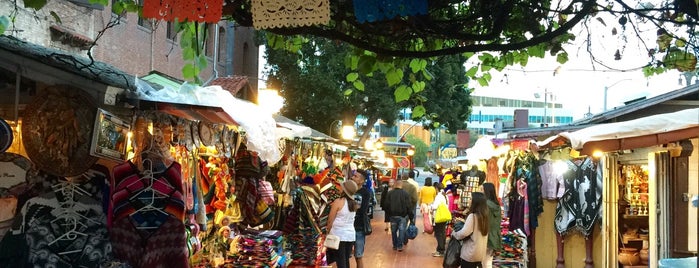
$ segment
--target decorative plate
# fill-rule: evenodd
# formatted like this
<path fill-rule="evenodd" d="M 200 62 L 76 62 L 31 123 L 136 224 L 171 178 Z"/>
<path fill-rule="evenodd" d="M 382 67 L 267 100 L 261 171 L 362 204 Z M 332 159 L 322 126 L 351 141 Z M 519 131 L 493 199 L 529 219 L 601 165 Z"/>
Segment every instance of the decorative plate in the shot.
<path fill-rule="evenodd" d="M 10 125 L 4 120 L 0 118 L 0 153 L 4 152 L 11 147 L 11 146 L 13 142 L 13 131 Z"/>
<path fill-rule="evenodd" d="M 30 104 L 26 107 L 22 127 L 23 141 L 28 156 L 35 163 L 38 168 L 54 175 L 66 177 L 79 175 L 85 172 L 99 159 L 90 155 L 91 138 L 97 109 L 91 97 L 81 89 L 67 86 L 51 86 L 35 96 Z"/>
<path fill-rule="evenodd" d="M 200 121 L 199 126 L 199 136 L 201 143 L 205 146 L 214 146 L 214 130 L 211 126 L 206 123 Z"/>

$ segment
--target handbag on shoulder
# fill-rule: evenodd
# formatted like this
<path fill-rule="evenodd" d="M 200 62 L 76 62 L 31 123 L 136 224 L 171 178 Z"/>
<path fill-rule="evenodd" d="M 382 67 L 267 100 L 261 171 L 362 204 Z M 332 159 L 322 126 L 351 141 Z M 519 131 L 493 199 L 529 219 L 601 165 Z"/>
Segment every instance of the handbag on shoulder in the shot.
<path fill-rule="evenodd" d="M 339 248 L 340 240 L 340 239 L 338 236 L 330 234 L 327 234 L 324 243 L 324 245 L 326 248 L 335 249 L 335 250 Z"/>

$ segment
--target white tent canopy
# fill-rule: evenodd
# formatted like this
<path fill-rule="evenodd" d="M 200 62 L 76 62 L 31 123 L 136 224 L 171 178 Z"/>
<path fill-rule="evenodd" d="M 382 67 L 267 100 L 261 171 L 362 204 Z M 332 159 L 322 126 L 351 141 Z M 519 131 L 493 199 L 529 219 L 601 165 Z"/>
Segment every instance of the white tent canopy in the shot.
<path fill-rule="evenodd" d="M 544 147 L 552 141 L 560 137 L 566 138 L 574 149 L 581 149 L 587 143 L 599 141 L 623 139 L 651 135 L 656 135 L 699 127 L 699 108 L 692 108 L 670 113 L 654 115 L 627 121 L 596 125 L 572 132 L 564 132 L 537 143 L 538 147 Z M 699 136 L 699 132 L 694 135 Z"/>
<path fill-rule="evenodd" d="M 176 89 L 165 86 L 161 89 L 156 89 L 152 87 L 145 81 L 136 78 L 136 84 L 137 88 L 135 94 L 137 99 L 149 101 L 214 107 L 219 107 L 244 129 L 246 133 L 247 145 L 248 149 L 257 151 L 263 161 L 267 161 L 272 166 L 282 158 L 277 144 L 276 123 L 271 114 L 262 109 L 256 104 L 243 100 L 234 97 L 230 92 L 223 89 L 219 86 L 213 86 L 201 87 L 193 84 L 185 83 Z"/>

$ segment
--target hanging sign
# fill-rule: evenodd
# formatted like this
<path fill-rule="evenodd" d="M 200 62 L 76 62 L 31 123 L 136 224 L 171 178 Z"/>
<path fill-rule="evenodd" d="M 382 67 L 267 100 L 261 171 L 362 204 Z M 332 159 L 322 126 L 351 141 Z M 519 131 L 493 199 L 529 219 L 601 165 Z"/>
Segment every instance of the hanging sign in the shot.
<path fill-rule="evenodd" d="M 189 21 L 216 23 L 221 20 L 223 5 L 223 0 L 145 0 L 144 2 L 142 14 L 144 18 L 150 18 L 158 20 L 173 21 L 176 19 L 180 22 Z"/>

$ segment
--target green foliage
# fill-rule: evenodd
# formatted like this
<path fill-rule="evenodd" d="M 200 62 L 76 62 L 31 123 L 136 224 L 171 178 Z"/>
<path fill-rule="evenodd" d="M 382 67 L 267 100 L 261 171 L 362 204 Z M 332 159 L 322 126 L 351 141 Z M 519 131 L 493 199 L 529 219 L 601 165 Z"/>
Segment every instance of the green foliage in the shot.
<path fill-rule="evenodd" d="M 337 137 L 336 131 L 330 131 L 330 127 L 335 120 L 341 120 L 345 114 L 356 115 L 361 115 L 374 121 L 380 118 L 392 124 L 395 120 L 400 106 L 393 101 L 392 92 L 387 90 L 386 77 L 379 72 L 370 76 L 362 73 L 374 65 L 378 66 L 372 56 L 357 55 L 352 47 L 346 44 L 333 42 L 322 38 L 308 38 L 300 45 L 296 51 L 284 49 L 266 49 L 265 59 L 270 66 L 269 79 L 272 83 L 272 87 L 278 88 L 285 99 L 285 105 L 282 109 L 282 114 L 292 119 L 297 120 L 310 127 Z M 279 44 L 300 39 L 290 38 L 283 38 L 267 33 L 267 39 Z M 365 66 L 363 70 L 358 70 L 359 66 Z"/>
<path fill-rule="evenodd" d="M 27 8 L 31 8 L 36 10 L 40 10 L 41 9 L 46 5 L 47 1 L 48 0 L 24 0 L 24 6 Z"/>
<path fill-rule="evenodd" d="M 415 146 L 415 153 L 413 157 L 413 162 L 414 162 L 416 166 L 422 166 L 426 164 L 427 158 L 427 153 L 429 150 L 429 146 L 422 140 L 411 134 L 407 134 L 405 138 L 406 142 L 407 142 Z"/>

